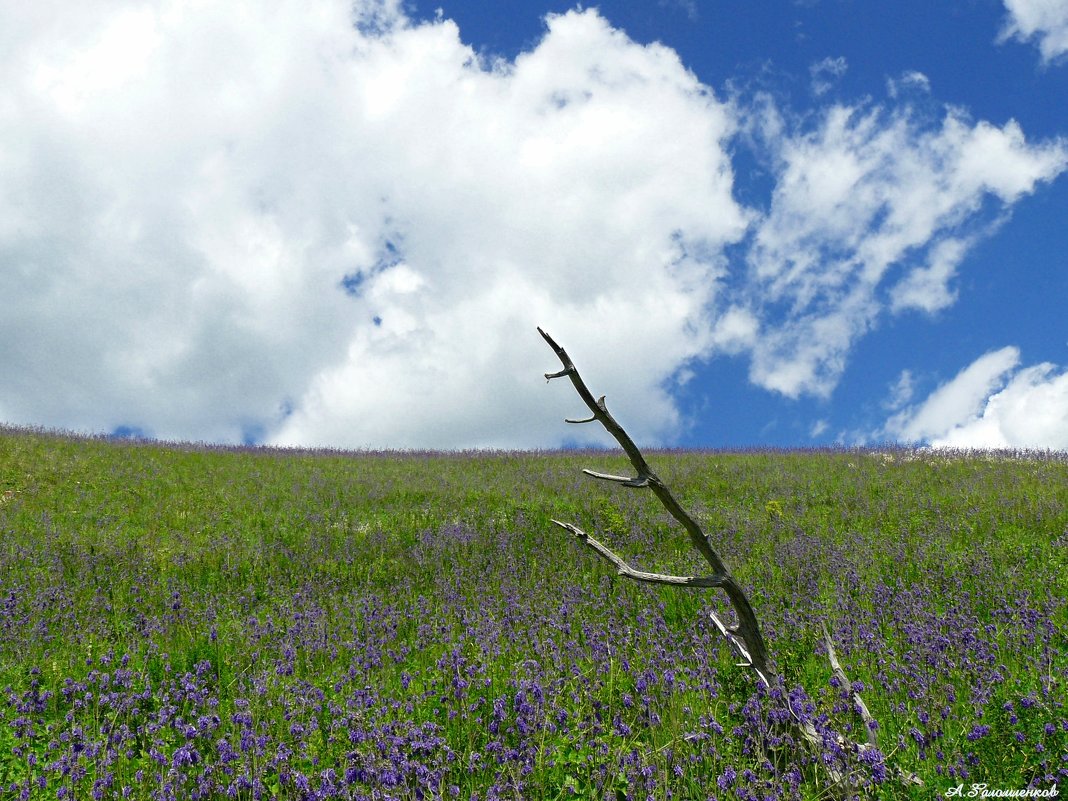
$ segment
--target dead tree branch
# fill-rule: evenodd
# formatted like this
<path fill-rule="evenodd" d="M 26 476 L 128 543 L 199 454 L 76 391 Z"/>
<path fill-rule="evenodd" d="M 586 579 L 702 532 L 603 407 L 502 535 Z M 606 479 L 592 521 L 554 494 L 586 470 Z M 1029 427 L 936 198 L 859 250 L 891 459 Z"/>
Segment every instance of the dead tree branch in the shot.
<path fill-rule="evenodd" d="M 770 687 L 774 677 L 769 664 L 768 654 L 753 608 L 741 586 L 728 571 L 724 563 L 696 521 L 686 512 L 651 468 L 632 439 L 608 411 L 603 396 L 595 400 L 566 351 L 539 327 L 538 331 L 560 359 L 564 369 L 558 372 L 544 374 L 547 380 L 567 376 L 593 415 L 583 420 L 566 420 L 571 423 L 600 422 L 624 450 L 636 472 L 634 477 L 615 476 L 588 470 L 582 472 L 597 479 L 619 483 L 630 488 L 649 488 L 675 520 L 685 529 L 691 542 L 712 568 L 713 575 L 700 584 L 694 579 L 687 581 L 661 581 L 686 586 L 722 588 L 727 595 L 738 619 L 737 627 L 727 627 L 713 614 L 714 622 L 747 666 L 752 667 L 764 685 Z M 619 568 L 624 575 L 629 575 L 623 568 L 626 563 L 607 548 L 572 526 L 554 521 L 578 536 Z"/>
<path fill-rule="evenodd" d="M 842 687 L 848 689 L 856 713 L 861 717 L 867 735 L 868 745 L 873 748 L 877 748 L 877 742 L 875 734 L 876 725 L 875 721 L 859 693 L 854 688 L 852 683 L 848 678 L 837 658 L 832 639 L 825 623 L 823 629 L 825 645 L 834 676 Z"/>
<path fill-rule="evenodd" d="M 742 660 L 741 666 L 752 668 L 765 688 L 782 688 L 782 683 L 771 667 L 769 655 L 752 606 L 742 586 L 729 572 L 704 531 L 678 502 L 667 487 L 653 471 L 632 439 L 608 411 L 603 395 L 595 399 L 565 350 L 539 327 L 538 331 L 558 357 L 563 367 L 559 372 L 544 374 L 547 380 L 568 377 L 591 413 L 590 417 L 564 421 L 573 424 L 599 422 L 623 449 L 635 471 L 635 476 L 623 476 L 583 470 L 586 475 L 630 488 L 648 488 L 686 532 L 692 544 L 712 568 L 712 575 L 707 577 L 665 575 L 636 570 L 605 545 L 572 524 L 556 520 L 551 522 L 568 531 L 616 568 L 618 574 L 637 581 L 683 587 L 718 588 L 724 590 L 738 618 L 737 626 L 729 627 L 714 613 L 709 613 L 717 628 Z M 848 690 L 866 729 L 867 743 L 855 743 L 836 736 L 837 744 L 858 753 L 877 748 L 875 722 L 860 696 L 846 676 L 837 658 L 829 632 L 824 625 L 823 633 L 830 663 L 835 677 Z M 790 709 L 796 731 L 809 748 L 819 749 L 824 741 L 810 721 L 802 720 Z M 852 786 L 853 779 L 835 768 L 827 767 L 834 787 Z M 922 785 L 922 781 L 913 774 L 897 769 L 898 777 L 906 784 Z"/>
<path fill-rule="evenodd" d="M 631 579 L 643 582 L 677 586 L 711 588 L 722 586 L 722 579 L 715 577 L 686 577 L 652 573 L 636 570 L 603 544 L 574 525 L 553 519 L 552 522 L 570 532 L 609 562 L 616 566 L 618 574 Z"/>

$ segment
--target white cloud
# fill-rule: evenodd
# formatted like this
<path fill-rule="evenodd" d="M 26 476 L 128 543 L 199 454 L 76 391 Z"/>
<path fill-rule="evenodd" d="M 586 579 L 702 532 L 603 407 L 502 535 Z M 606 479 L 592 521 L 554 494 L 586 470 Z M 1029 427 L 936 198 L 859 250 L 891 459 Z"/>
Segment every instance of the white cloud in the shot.
<path fill-rule="evenodd" d="M 1053 62 L 1068 53 L 1068 3 L 1063 0 L 1003 0 L 1009 16 L 998 40 L 1003 41 L 1011 38 L 1024 42 L 1036 39 L 1044 63 Z"/>
<path fill-rule="evenodd" d="M 821 96 L 830 90 L 836 81 L 844 75 L 848 69 L 848 61 L 843 57 L 832 58 L 827 57 L 818 62 L 810 65 L 811 90 L 814 95 Z"/>
<path fill-rule="evenodd" d="M 1068 168 L 1068 147 L 1063 140 L 1029 144 L 1015 121 L 998 127 L 986 122 L 973 122 L 952 108 L 936 124 L 921 119 L 907 107 L 894 110 L 836 105 L 827 110 L 814 128 L 793 124 L 766 101 L 754 121 L 754 129 L 777 158 L 777 180 L 768 213 L 758 224 L 749 257 L 749 304 L 762 319 L 762 335 L 752 348 L 751 379 L 758 384 L 793 398 L 804 393 L 829 396 L 845 367 L 852 344 L 875 325 L 881 313 L 916 308 L 934 312 L 953 302 L 952 278 L 978 233 L 996 226 L 985 207 L 1001 211 Z"/>
<path fill-rule="evenodd" d="M 890 308 L 894 313 L 913 308 L 932 313 L 951 305 L 958 295 L 950 287 L 950 283 L 971 245 L 968 241 L 956 238 L 947 238 L 931 246 L 927 253 L 927 263 L 923 266 L 916 267 L 890 289 Z"/>
<path fill-rule="evenodd" d="M 928 443 L 935 447 L 978 448 L 1029 448 L 1063 450 L 1068 449 L 1068 374 L 1049 362 L 1019 369 L 1020 356 L 1018 348 L 1007 347 L 983 355 L 950 381 L 936 389 L 926 400 L 893 416 L 887 423 L 883 433 L 902 441 Z"/>
<path fill-rule="evenodd" d="M 1049 362 L 1019 370 L 1012 378 L 1004 389 L 988 398 L 980 417 L 958 425 L 933 441 L 933 445 L 940 447 L 990 447 L 1068 450 L 1068 374 Z"/>
<path fill-rule="evenodd" d="M 915 383 L 914 378 L 910 370 L 904 369 L 900 374 L 897 380 L 891 388 L 891 394 L 883 406 L 889 410 L 898 410 L 911 401 L 915 387 Z"/>
<path fill-rule="evenodd" d="M 752 348 L 758 342 L 760 322 L 752 311 L 738 306 L 734 306 L 727 309 L 720 314 L 713 329 L 711 337 L 711 344 L 716 350 L 728 354 L 736 354 Z"/>
<path fill-rule="evenodd" d="M 593 386 L 639 439 L 668 439 L 680 421 L 669 388 L 686 379 L 694 357 L 748 353 L 754 382 L 787 395 L 830 394 L 854 344 L 884 313 L 945 308 L 955 297 L 953 282 L 990 202 L 1001 210 L 1066 169 L 1068 149 L 1062 142 L 1029 143 L 1014 122 L 997 127 L 952 111 L 932 125 L 906 109 L 832 105 L 808 125 L 786 118 L 770 101 L 722 103 L 664 45 L 638 45 L 592 10 L 549 17 L 543 39 L 512 62 L 480 60 L 448 18 L 416 25 L 403 15 L 399 0 L 290 0 L 189 5 L 178 0 L 93 0 L 81 4 L 24 3 L 5 8 L 0 33 L 0 403 L 5 422 L 109 431 L 125 424 L 159 437 L 237 441 L 249 435 L 283 444 L 412 447 L 545 445 L 597 432 L 560 426 L 561 409 L 578 403 L 561 381 L 545 387 L 539 375 L 555 366 L 534 328 L 541 324 L 570 350 Z M 778 182 L 762 216 L 735 202 L 730 157 L 740 123 L 760 132 Z M 727 275 L 726 247 L 750 231 L 746 275 Z M 842 74 L 844 59 L 814 67 L 813 77 Z"/>
<path fill-rule="evenodd" d="M 390 3 L 357 3 L 355 27 L 346 1 L 201 4 L 86 2 L 71 14 L 41 2 L 5 12 L 0 76 L 0 401 L 9 421 L 104 431 L 130 424 L 162 437 L 233 441 L 255 432 L 278 444 L 392 447 L 542 445 L 595 432 L 561 426 L 560 416 L 578 401 L 559 381 L 547 390 L 540 376 L 555 360 L 534 329 L 539 323 L 557 337 L 638 437 L 668 436 L 678 417 L 664 382 L 709 344 L 722 245 L 741 238 L 750 218 L 731 196 L 731 166 L 724 148 L 735 124 L 729 111 L 664 46 L 635 44 L 592 10 L 550 17 L 543 40 L 512 63 L 482 63 L 449 20 L 413 25 Z"/>
<path fill-rule="evenodd" d="M 1020 353 L 1014 346 L 986 353 L 957 374 L 953 379 L 937 388 L 921 405 L 902 410 L 887 422 L 886 431 L 896 439 L 908 442 L 927 442 L 940 437 L 956 426 L 977 419 L 985 401 L 995 389 L 1003 385 L 1005 376 L 1018 365 Z"/>
<path fill-rule="evenodd" d="M 890 97 L 895 99 L 909 90 L 917 91 L 923 93 L 929 93 L 930 89 L 930 82 L 928 77 L 923 73 L 915 70 L 911 70 L 904 73 L 898 78 L 891 78 L 887 80 L 887 90 Z"/>

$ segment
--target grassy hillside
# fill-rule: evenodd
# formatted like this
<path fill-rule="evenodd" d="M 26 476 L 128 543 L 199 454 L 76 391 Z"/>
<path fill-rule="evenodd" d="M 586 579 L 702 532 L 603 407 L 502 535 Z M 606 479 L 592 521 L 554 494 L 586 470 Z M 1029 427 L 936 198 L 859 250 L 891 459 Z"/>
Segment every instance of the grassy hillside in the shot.
<path fill-rule="evenodd" d="M 701 571 L 701 562 L 650 494 L 586 480 L 580 467 L 626 472 L 617 454 L 341 454 L 169 447 L 0 429 L 0 798 L 541 798 L 810 799 L 826 797 L 826 773 L 813 760 L 859 771 L 872 798 L 911 797 L 892 777 L 899 767 L 923 777 L 925 798 L 977 781 L 1002 789 L 1045 788 L 1068 779 L 1068 461 L 1063 454 L 925 454 L 907 450 L 650 454 L 651 464 L 702 523 L 733 573 L 747 587 L 796 712 L 828 735 L 826 753 L 807 757 L 775 723 L 781 707 L 738 668 L 705 612 L 727 608 L 715 591 L 673 590 L 624 582 L 548 519 L 566 519 L 602 538 L 639 568 L 681 573 Z M 818 634 L 827 623 L 842 662 L 879 723 L 879 752 L 860 759 L 833 746 L 834 732 L 864 740 L 845 688 L 835 686 Z"/>

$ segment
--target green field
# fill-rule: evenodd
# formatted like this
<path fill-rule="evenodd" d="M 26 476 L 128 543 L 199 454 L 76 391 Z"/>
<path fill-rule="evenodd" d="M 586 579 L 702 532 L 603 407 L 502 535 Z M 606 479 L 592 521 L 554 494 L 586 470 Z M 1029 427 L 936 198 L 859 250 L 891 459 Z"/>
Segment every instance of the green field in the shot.
<path fill-rule="evenodd" d="M 703 526 L 752 601 L 792 705 L 827 738 L 823 754 L 800 747 L 781 723 L 783 698 L 758 689 L 751 672 L 739 668 L 706 613 L 729 609 L 718 591 L 645 586 L 623 580 L 549 519 L 569 520 L 600 538 L 640 569 L 685 574 L 703 570 L 698 555 L 650 493 L 587 480 L 580 467 L 626 473 L 626 459 L 613 452 L 517 453 L 345 453 L 223 449 L 100 440 L 0 429 L 0 798 L 668 799 L 813 799 L 829 797 L 827 765 L 857 774 L 855 793 L 876 798 L 935 798 L 960 785 L 1008 790 L 1068 788 L 1068 455 L 884 451 L 651 452 L 652 466 Z M 835 746 L 835 735 L 864 740 L 846 688 L 834 686 L 819 632 L 827 624 L 844 667 L 878 722 L 879 750 L 862 756 Z M 926 786 L 908 789 L 895 779 L 899 770 L 915 773 Z"/>

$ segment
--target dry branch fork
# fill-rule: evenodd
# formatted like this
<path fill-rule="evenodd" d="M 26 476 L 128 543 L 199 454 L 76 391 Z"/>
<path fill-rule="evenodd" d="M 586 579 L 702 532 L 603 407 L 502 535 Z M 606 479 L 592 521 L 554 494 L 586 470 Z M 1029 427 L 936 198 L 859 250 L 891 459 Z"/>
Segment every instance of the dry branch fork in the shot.
<path fill-rule="evenodd" d="M 681 524 L 693 545 L 711 566 L 713 574 L 706 577 L 666 575 L 635 570 L 609 548 L 574 525 L 554 519 L 553 523 L 568 531 L 617 568 L 618 574 L 637 581 L 685 587 L 720 588 L 725 591 L 738 619 L 738 625 L 730 628 L 713 612 L 709 613 L 713 622 L 742 661 L 740 666 L 752 668 L 763 686 L 768 689 L 783 684 L 770 665 L 769 655 L 753 609 L 743 588 L 730 573 L 703 530 L 678 502 L 666 486 L 652 470 L 635 443 L 607 409 L 604 396 L 595 399 L 566 352 L 552 337 L 539 327 L 538 331 L 562 363 L 563 369 L 554 373 L 545 373 L 546 380 L 568 377 L 592 414 L 589 418 L 564 420 L 572 424 L 599 422 L 624 450 L 636 472 L 633 477 L 612 475 L 584 469 L 584 473 L 594 478 L 620 484 L 628 488 L 649 488 L 673 518 Z M 867 735 L 867 743 L 849 743 L 839 737 L 839 744 L 860 752 L 876 747 L 873 720 L 860 695 L 854 691 L 851 695 L 857 714 L 862 718 Z M 791 710 L 798 732 L 811 748 L 819 748 L 823 740 L 811 722 L 799 720 Z M 845 687 L 852 687 L 837 658 L 829 632 L 824 625 L 823 631 L 825 643 L 834 674 Z M 923 784 L 914 774 L 898 769 L 898 776 L 905 784 Z M 834 784 L 851 784 L 851 778 L 829 768 Z"/>
<path fill-rule="evenodd" d="M 624 477 L 584 470 L 585 474 L 598 479 L 618 483 L 630 488 L 649 488 L 672 516 L 683 526 L 694 546 L 712 567 L 713 575 L 708 577 L 684 577 L 647 573 L 635 570 L 604 545 L 573 525 L 559 521 L 553 522 L 571 532 L 616 566 L 621 575 L 644 582 L 696 587 L 721 588 L 726 592 L 737 615 L 737 627 L 728 627 L 712 612 L 712 619 L 747 667 L 752 667 L 764 685 L 770 687 L 773 675 L 770 671 L 768 653 L 754 611 L 741 585 L 734 579 L 698 524 L 681 506 L 668 489 L 652 470 L 631 438 L 607 410 L 603 396 L 595 400 L 565 350 L 539 327 L 538 331 L 560 359 L 564 369 L 558 372 L 544 374 L 547 380 L 567 376 L 592 413 L 591 417 L 580 420 L 566 419 L 567 423 L 578 424 L 599 421 L 625 451 L 637 473 L 635 477 Z"/>

